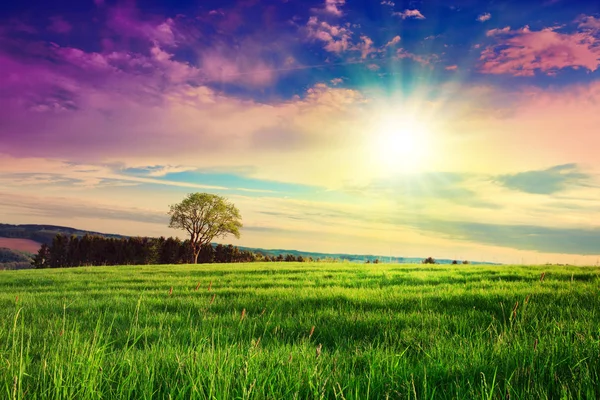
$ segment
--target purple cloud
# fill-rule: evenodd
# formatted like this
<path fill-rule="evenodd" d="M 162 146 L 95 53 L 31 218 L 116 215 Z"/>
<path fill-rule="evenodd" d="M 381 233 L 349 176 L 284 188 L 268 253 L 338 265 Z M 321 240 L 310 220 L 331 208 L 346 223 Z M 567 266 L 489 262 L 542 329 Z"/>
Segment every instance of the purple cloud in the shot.
<path fill-rule="evenodd" d="M 72 29 L 72 25 L 62 18 L 63 17 L 57 16 L 55 16 L 50 18 L 51 23 L 48 27 L 48 30 L 55 33 L 65 34 L 69 33 Z"/>

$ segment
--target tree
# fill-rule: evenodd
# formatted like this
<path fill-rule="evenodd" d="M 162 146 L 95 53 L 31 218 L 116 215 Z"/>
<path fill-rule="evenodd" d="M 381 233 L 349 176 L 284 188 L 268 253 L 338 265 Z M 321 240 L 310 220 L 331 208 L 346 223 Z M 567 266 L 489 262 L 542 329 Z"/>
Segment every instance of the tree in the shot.
<path fill-rule="evenodd" d="M 242 228 L 241 217 L 238 209 L 231 203 L 221 196 L 205 193 L 191 193 L 184 200 L 177 204 L 170 206 L 169 216 L 171 217 L 169 227 L 179 229 L 186 230 L 190 236 L 190 245 L 193 255 L 193 262 L 197 263 L 198 258 L 202 245 L 211 243 L 214 238 L 223 238 L 230 234 L 238 238 L 240 237 L 240 228 Z"/>
<path fill-rule="evenodd" d="M 50 249 L 48 245 L 43 243 L 39 250 L 37 255 L 33 258 L 32 265 L 36 268 L 45 268 L 49 267 L 50 253 Z"/>
<path fill-rule="evenodd" d="M 213 246 L 209 243 L 207 244 L 202 245 L 198 259 L 200 263 L 210 263 L 214 262 L 215 251 L 214 250 Z"/>
<path fill-rule="evenodd" d="M 58 234 L 54 237 L 49 252 L 49 264 L 50 268 L 68 267 L 68 245 L 69 239 L 66 235 Z"/>
<path fill-rule="evenodd" d="M 421 262 L 424 264 L 437 264 L 436 260 L 434 258 L 430 257 L 427 258 Z"/>

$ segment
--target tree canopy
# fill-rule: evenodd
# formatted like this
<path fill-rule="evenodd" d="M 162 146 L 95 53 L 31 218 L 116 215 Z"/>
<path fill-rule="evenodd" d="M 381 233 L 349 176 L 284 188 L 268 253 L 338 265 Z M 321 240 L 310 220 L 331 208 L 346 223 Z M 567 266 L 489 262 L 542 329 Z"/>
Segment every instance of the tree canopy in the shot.
<path fill-rule="evenodd" d="M 223 197 L 217 195 L 205 193 L 193 193 L 188 195 L 181 202 L 170 206 L 170 222 L 169 227 L 187 231 L 190 236 L 190 244 L 193 254 L 193 262 L 197 263 L 200 252 L 203 245 L 209 244 L 216 238 L 223 238 L 230 234 L 239 239 L 242 226 L 240 211 L 234 205 Z"/>

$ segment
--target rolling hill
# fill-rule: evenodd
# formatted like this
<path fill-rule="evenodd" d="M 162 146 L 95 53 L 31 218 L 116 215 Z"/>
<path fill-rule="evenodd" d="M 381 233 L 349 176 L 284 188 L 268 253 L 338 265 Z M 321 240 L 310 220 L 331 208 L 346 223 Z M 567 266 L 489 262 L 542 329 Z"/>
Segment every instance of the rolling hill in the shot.
<path fill-rule="evenodd" d="M 0 224 L 0 246 L 13 250 L 35 253 L 41 244 L 51 244 L 52 240 L 57 234 L 83 236 L 87 234 L 97 236 L 113 238 L 127 238 L 128 236 L 113 234 L 108 234 L 62 226 L 30 224 L 20 225 Z M 331 253 L 325 253 L 296 250 L 282 249 L 268 249 L 237 246 L 241 250 L 246 250 L 271 256 L 285 255 L 289 254 L 306 258 L 312 257 L 314 259 L 329 259 L 356 262 L 362 262 L 379 260 L 383 262 L 404 263 L 412 264 L 421 262 L 427 256 L 421 257 L 395 257 L 367 254 Z M 437 262 L 441 264 L 451 264 L 453 259 L 438 259 Z M 476 261 L 477 264 L 495 264 L 482 261 Z"/>

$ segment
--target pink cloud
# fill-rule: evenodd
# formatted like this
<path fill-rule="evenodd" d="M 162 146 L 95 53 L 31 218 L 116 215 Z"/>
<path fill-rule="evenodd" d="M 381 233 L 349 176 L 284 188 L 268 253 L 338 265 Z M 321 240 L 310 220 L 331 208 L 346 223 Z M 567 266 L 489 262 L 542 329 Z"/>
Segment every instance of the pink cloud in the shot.
<path fill-rule="evenodd" d="M 376 52 L 376 50 L 373 46 L 373 40 L 368 37 L 363 35 L 364 36 L 361 36 L 362 43 L 358 44 L 355 48 L 361 52 L 361 58 L 363 59 L 367 58 L 368 55 L 374 52 Z"/>
<path fill-rule="evenodd" d="M 537 70 L 551 76 L 558 70 L 570 67 L 575 69 L 582 68 L 594 72 L 600 65 L 600 39 L 596 38 L 591 32 L 578 32 L 570 34 L 556 32 L 555 28 L 547 28 L 540 31 L 531 31 L 527 26 L 519 30 L 514 31 L 507 27 L 501 30 L 488 31 L 488 36 L 498 37 L 498 43 L 483 50 L 480 59 L 481 63 L 480 72 L 494 74 L 509 74 L 517 76 L 533 76 Z"/>
<path fill-rule="evenodd" d="M 224 48 L 216 48 L 202 52 L 200 63 L 200 69 L 204 77 L 213 82 L 236 83 L 254 87 L 258 87 L 265 86 L 274 82 L 278 74 L 279 69 L 263 61 L 248 47 L 237 54 L 233 55 Z"/>
<path fill-rule="evenodd" d="M 510 26 L 507 26 L 503 28 L 497 28 L 489 30 L 486 32 L 486 36 L 491 37 L 498 35 L 509 33 L 511 30 Z"/>
<path fill-rule="evenodd" d="M 137 162 L 160 159 L 159 165 L 216 165 L 247 164 L 257 151 L 266 151 L 266 137 L 277 136 L 277 143 L 270 142 L 270 151 L 277 155 L 280 148 L 291 150 L 301 147 L 315 146 L 320 137 L 315 125 L 324 118 L 334 118 L 360 99 L 356 91 L 317 85 L 307 91 L 305 97 L 268 105 L 217 93 L 205 83 L 222 81 L 258 86 L 272 82 L 278 69 L 257 59 L 257 48 L 243 42 L 234 56 L 228 48 L 215 46 L 202 55 L 199 68 L 177 60 L 169 50 L 155 43 L 142 52 L 125 51 L 91 52 L 77 48 L 31 42 L 20 55 L 0 51 L 0 113 L 1 128 L 0 153 L 20 156 L 24 155 L 94 162 Z M 225 146 L 232 149 L 231 157 L 223 157 L 223 153 L 214 150 Z M 303 136 L 306 130 L 317 132 L 314 136 Z"/>
<path fill-rule="evenodd" d="M 325 21 L 321 21 L 315 16 L 311 16 L 308 21 L 306 27 L 306 34 L 309 39 L 320 41 L 324 43 L 323 48 L 327 51 L 339 54 L 348 51 L 355 51 L 360 52 L 360 56 L 363 60 L 373 54 L 383 51 L 383 49 L 376 46 L 371 38 L 365 35 L 360 35 L 360 42 L 355 43 L 352 39 L 353 32 L 347 26 L 337 25 L 332 25 Z M 392 40 L 395 44 L 400 38 L 398 36 Z"/>
<path fill-rule="evenodd" d="M 482 22 L 483 22 L 487 21 L 491 19 L 491 14 L 489 13 L 482 13 L 484 14 L 480 14 L 477 18 L 477 21 Z"/>
<path fill-rule="evenodd" d="M 445 69 L 446 70 L 450 71 L 454 71 L 458 70 L 458 66 L 456 65 L 448 65 L 450 66 L 446 66 Z"/>
<path fill-rule="evenodd" d="M 342 12 L 339 8 L 345 4 L 345 0 L 325 0 L 325 9 L 324 7 L 325 12 L 331 14 L 335 16 L 342 16 Z"/>
<path fill-rule="evenodd" d="M 423 65 L 431 66 L 432 61 L 438 57 L 433 54 L 427 57 L 419 55 L 409 52 L 402 48 L 396 51 L 395 59 L 410 59 L 414 61 Z"/>
<path fill-rule="evenodd" d="M 407 9 L 403 12 L 395 12 L 391 14 L 394 16 L 398 16 L 402 18 L 403 19 L 411 18 L 418 19 L 425 19 L 425 17 L 419 10 L 415 9 L 409 10 Z"/>
<path fill-rule="evenodd" d="M 595 32 L 600 32 L 600 18 L 596 18 L 592 16 L 589 16 L 583 15 L 578 18 L 579 24 L 578 28 L 579 27 L 580 29 L 589 30 Z"/>
<path fill-rule="evenodd" d="M 390 41 L 386 43 L 384 47 L 387 47 L 394 46 L 400 42 L 401 41 L 401 37 L 399 36 L 394 36 Z"/>
<path fill-rule="evenodd" d="M 48 27 L 48 30 L 57 33 L 65 34 L 68 33 L 72 30 L 72 25 L 59 16 L 55 16 L 57 17 L 50 17 L 51 23 Z"/>
<path fill-rule="evenodd" d="M 320 21 L 315 15 L 309 18 L 306 26 L 307 32 L 307 36 L 312 39 L 324 42 L 324 49 L 330 52 L 336 53 L 340 53 L 349 49 L 353 46 L 351 39 L 352 31 L 345 27 L 338 25 L 331 25 L 324 21 Z"/>

